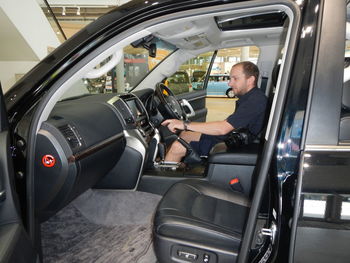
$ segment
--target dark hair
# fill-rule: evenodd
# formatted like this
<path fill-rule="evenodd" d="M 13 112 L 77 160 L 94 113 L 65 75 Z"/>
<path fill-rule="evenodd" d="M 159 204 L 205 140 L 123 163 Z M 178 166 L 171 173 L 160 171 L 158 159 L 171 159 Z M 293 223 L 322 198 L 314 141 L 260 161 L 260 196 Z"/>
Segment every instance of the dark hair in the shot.
<path fill-rule="evenodd" d="M 259 77 L 259 70 L 257 66 L 253 63 L 248 61 L 242 61 L 244 62 L 240 62 L 234 65 L 234 67 L 241 65 L 243 69 L 243 71 L 247 78 L 251 77 L 251 76 L 255 77 L 254 85 L 255 87 L 257 86 L 257 82 Z"/>

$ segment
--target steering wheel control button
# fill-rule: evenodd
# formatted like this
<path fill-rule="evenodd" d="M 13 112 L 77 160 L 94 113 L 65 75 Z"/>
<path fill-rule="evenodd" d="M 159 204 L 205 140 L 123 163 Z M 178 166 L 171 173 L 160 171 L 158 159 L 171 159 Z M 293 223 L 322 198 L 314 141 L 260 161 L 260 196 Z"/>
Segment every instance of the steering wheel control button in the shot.
<path fill-rule="evenodd" d="M 47 155 L 49 154 L 45 155 L 42 158 L 42 164 L 46 167 L 50 168 L 54 166 L 56 162 L 55 156 L 54 158 L 52 155 Z"/>

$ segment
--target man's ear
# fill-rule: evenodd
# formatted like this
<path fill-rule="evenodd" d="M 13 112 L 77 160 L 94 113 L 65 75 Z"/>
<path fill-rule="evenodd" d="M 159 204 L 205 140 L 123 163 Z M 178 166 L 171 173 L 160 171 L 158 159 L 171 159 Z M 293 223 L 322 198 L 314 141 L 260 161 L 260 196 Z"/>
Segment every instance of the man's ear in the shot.
<path fill-rule="evenodd" d="M 247 80 L 249 85 L 253 85 L 254 86 L 255 81 L 255 77 L 254 76 L 250 76 Z"/>

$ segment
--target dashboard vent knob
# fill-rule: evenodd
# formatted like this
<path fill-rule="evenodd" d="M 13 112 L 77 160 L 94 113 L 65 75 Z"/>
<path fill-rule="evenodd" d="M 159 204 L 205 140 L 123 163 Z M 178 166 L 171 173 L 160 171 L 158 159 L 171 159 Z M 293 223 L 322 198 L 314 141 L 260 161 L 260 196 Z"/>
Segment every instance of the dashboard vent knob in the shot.
<path fill-rule="evenodd" d="M 59 129 L 66 139 L 70 145 L 73 150 L 82 146 L 82 139 L 75 127 L 69 124 L 65 124 L 67 125 L 60 126 Z"/>

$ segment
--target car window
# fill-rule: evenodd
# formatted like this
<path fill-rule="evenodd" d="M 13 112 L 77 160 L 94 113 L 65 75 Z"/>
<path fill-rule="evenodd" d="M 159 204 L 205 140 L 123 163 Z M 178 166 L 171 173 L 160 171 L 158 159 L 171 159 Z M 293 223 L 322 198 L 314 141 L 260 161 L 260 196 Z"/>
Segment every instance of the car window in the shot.
<path fill-rule="evenodd" d="M 175 95 L 181 94 L 192 91 L 192 87 L 190 79 L 188 73 L 185 71 L 178 71 L 164 81 L 164 83 L 174 94 Z"/>
<path fill-rule="evenodd" d="M 241 61 L 250 61 L 256 64 L 258 60 L 259 54 L 259 48 L 255 46 L 247 46 L 243 47 L 227 48 L 218 50 L 218 52 L 211 70 L 206 89 L 207 89 L 207 96 L 215 96 L 232 98 L 235 97 L 231 89 L 228 85 L 229 78 L 229 74 L 232 66 Z"/>
<path fill-rule="evenodd" d="M 187 61 L 180 66 L 179 71 L 176 72 L 171 76 L 167 78 L 163 81 L 165 85 L 167 85 L 174 94 L 177 95 L 203 89 L 204 78 L 209 66 L 214 53 L 215 52 L 206 52 L 195 57 Z"/>
<path fill-rule="evenodd" d="M 123 59 L 109 71 L 107 73 L 95 78 L 83 78 L 75 83 L 62 97 L 61 99 L 67 99 L 78 96 L 91 94 L 110 93 L 123 93 L 132 91 L 144 77 L 148 74 L 161 62 L 177 48 L 173 45 L 157 38 L 153 37 L 152 42 L 157 46 L 156 54 L 153 58 L 148 49 L 134 43 L 140 43 L 137 41 L 133 42 L 133 44 L 129 45 L 124 48 L 122 53 Z M 109 57 L 95 67 L 97 69 L 102 67 L 110 61 L 113 57 Z"/>

